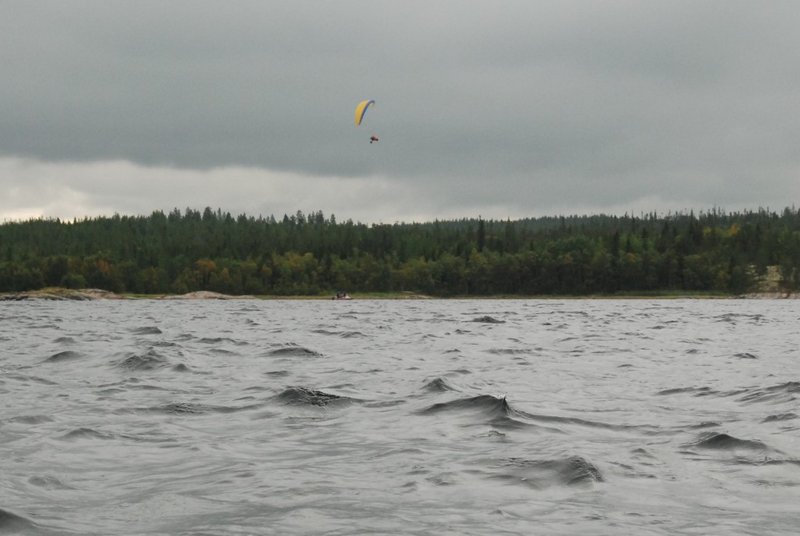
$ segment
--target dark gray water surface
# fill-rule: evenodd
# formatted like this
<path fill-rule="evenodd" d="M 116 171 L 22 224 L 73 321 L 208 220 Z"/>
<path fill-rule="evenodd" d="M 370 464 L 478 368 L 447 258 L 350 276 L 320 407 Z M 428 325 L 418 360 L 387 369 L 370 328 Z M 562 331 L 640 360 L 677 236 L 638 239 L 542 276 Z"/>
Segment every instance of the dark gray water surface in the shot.
<path fill-rule="evenodd" d="M 219 301 L 16 302 L 0 304 L 0 534 L 330 534 L 670 534 L 798 534 L 800 524 L 800 301 L 709 300 Z"/>

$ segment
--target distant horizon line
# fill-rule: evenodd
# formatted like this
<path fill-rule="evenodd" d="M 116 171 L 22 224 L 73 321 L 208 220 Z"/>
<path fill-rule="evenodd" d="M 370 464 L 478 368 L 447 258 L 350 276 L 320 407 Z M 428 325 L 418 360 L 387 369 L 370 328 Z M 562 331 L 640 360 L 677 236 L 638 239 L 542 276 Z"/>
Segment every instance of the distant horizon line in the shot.
<path fill-rule="evenodd" d="M 177 212 L 183 217 L 195 212 L 203 216 L 209 210 L 214 217 L 230 217 L 235 219 L 243 216 L 249 219 L 274 220 L 277 224 L 287 218 L 297 220 L 301 215 L 305 218 L 322 214 L 323 219 L 330 222 L 332 216 L 337 223 L 351 223 L 357 225 L 401 225 L 430 224 L 440 222 L 476 221 L 495 222 L 513 222 L 529 220 L 550 220 L 600 217 L 626 219 L 644 219 L 648 218 L 663 219 L 675 217 L 715 215 L 726 216 L 759 213 L 778 215 L 787 211 L 799 212 L 793 203 L 778 210 L 762 206 L 756 208 L 730 210 L 715 205 L 708 209 L 686 208 L 679 210 L 665 210 L 639 211 L 636 215 L 633 211 L 617 214 L 612 212 L 566 213 L 535 216 L 511 217 L 492 217 L 483 219 L 482 215 L 430 219 L 426 220 L 396 220 L 390 223 L 381 221 L 375 222 L 367 222 L 340 217 L 332 212 L 327 214 L 321 209 L 305 212 L 300 209 L 277 216 L 273 213 L 269 214 L 241 212 L 235 213 L 229 210 L 224 210 L 220 207 L 213 209 L 209 206 L 198 209 L 191 207 L 180 208 L 174 207 L 168 211 L 161 209 L 154 209 L 147 213 L 122 213 L 115 211 L 110 214 L 90 215 L 66 217 L 41 215 L 24 218 L 3 218 L 1 225 L 42 221 L 68 223 L 117 218 L 146 218 L 158 213 L 168 216 Z"/>

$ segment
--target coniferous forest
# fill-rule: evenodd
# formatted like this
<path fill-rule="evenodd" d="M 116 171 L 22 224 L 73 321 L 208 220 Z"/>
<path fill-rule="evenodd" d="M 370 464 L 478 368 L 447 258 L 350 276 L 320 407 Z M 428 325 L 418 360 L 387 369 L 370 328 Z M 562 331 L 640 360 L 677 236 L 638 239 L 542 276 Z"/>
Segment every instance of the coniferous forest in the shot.
<path fill-rule="evenodd" d="M 202 211 L 190 209 L 140 216 L 95 217 L 80 220 L 38 219 L 0 224 L 0 291 L 21 291 L 53 286 L 103 289 L 120 293 L 161 294 L 206 290 L 229 294 L 280 295 L 320 295 L 340 288 L 352 292 L 413 292 L 439 296 L 636 294 L 703 291 L 736 294 L 754 290 L 771 266 L 783 291 L 796 291 L 800 282 L 800 211 L 790 207 L 779 213 L 763 210 L 727 214 L 721 210 L 663 215 L 547 217 L 509 221 L 469 219 L 423 223 L 363 224 L 324 216 L 322 212 L 288 214 L 280 219 L 231 214 L 209 208 Z"/>

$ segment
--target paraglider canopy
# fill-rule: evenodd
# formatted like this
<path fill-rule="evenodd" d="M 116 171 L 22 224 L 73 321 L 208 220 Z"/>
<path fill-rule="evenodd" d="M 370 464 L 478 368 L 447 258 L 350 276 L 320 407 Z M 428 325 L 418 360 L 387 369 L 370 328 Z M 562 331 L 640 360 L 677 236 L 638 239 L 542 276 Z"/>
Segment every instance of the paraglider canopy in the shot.
<path fill-rule="evenodd" d="M 355 110 L 355 124 L 356 126 L 360 125 L 363 119 L 367 109 L 370 105 L 374 104 L 375 100 L 364 100 L 359 102 Z"/>

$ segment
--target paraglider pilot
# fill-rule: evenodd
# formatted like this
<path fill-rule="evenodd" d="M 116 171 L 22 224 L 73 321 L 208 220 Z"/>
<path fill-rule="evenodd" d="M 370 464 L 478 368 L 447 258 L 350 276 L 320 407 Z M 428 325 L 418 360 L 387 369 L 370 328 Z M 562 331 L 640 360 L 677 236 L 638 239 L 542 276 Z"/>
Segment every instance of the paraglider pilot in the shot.
<path fill-rule="evenodd" d="M 361 125 L 363 119 L 366 112 L 370 105 L 374 105 L 374 100 L 364 100 L 359 102 L 355 110 L 354 121 L 355 125 L 357 126 Z M 370 144 L 380 141 L 378 137 L 374 135 L 371 135 L 370 140 Z"/>

